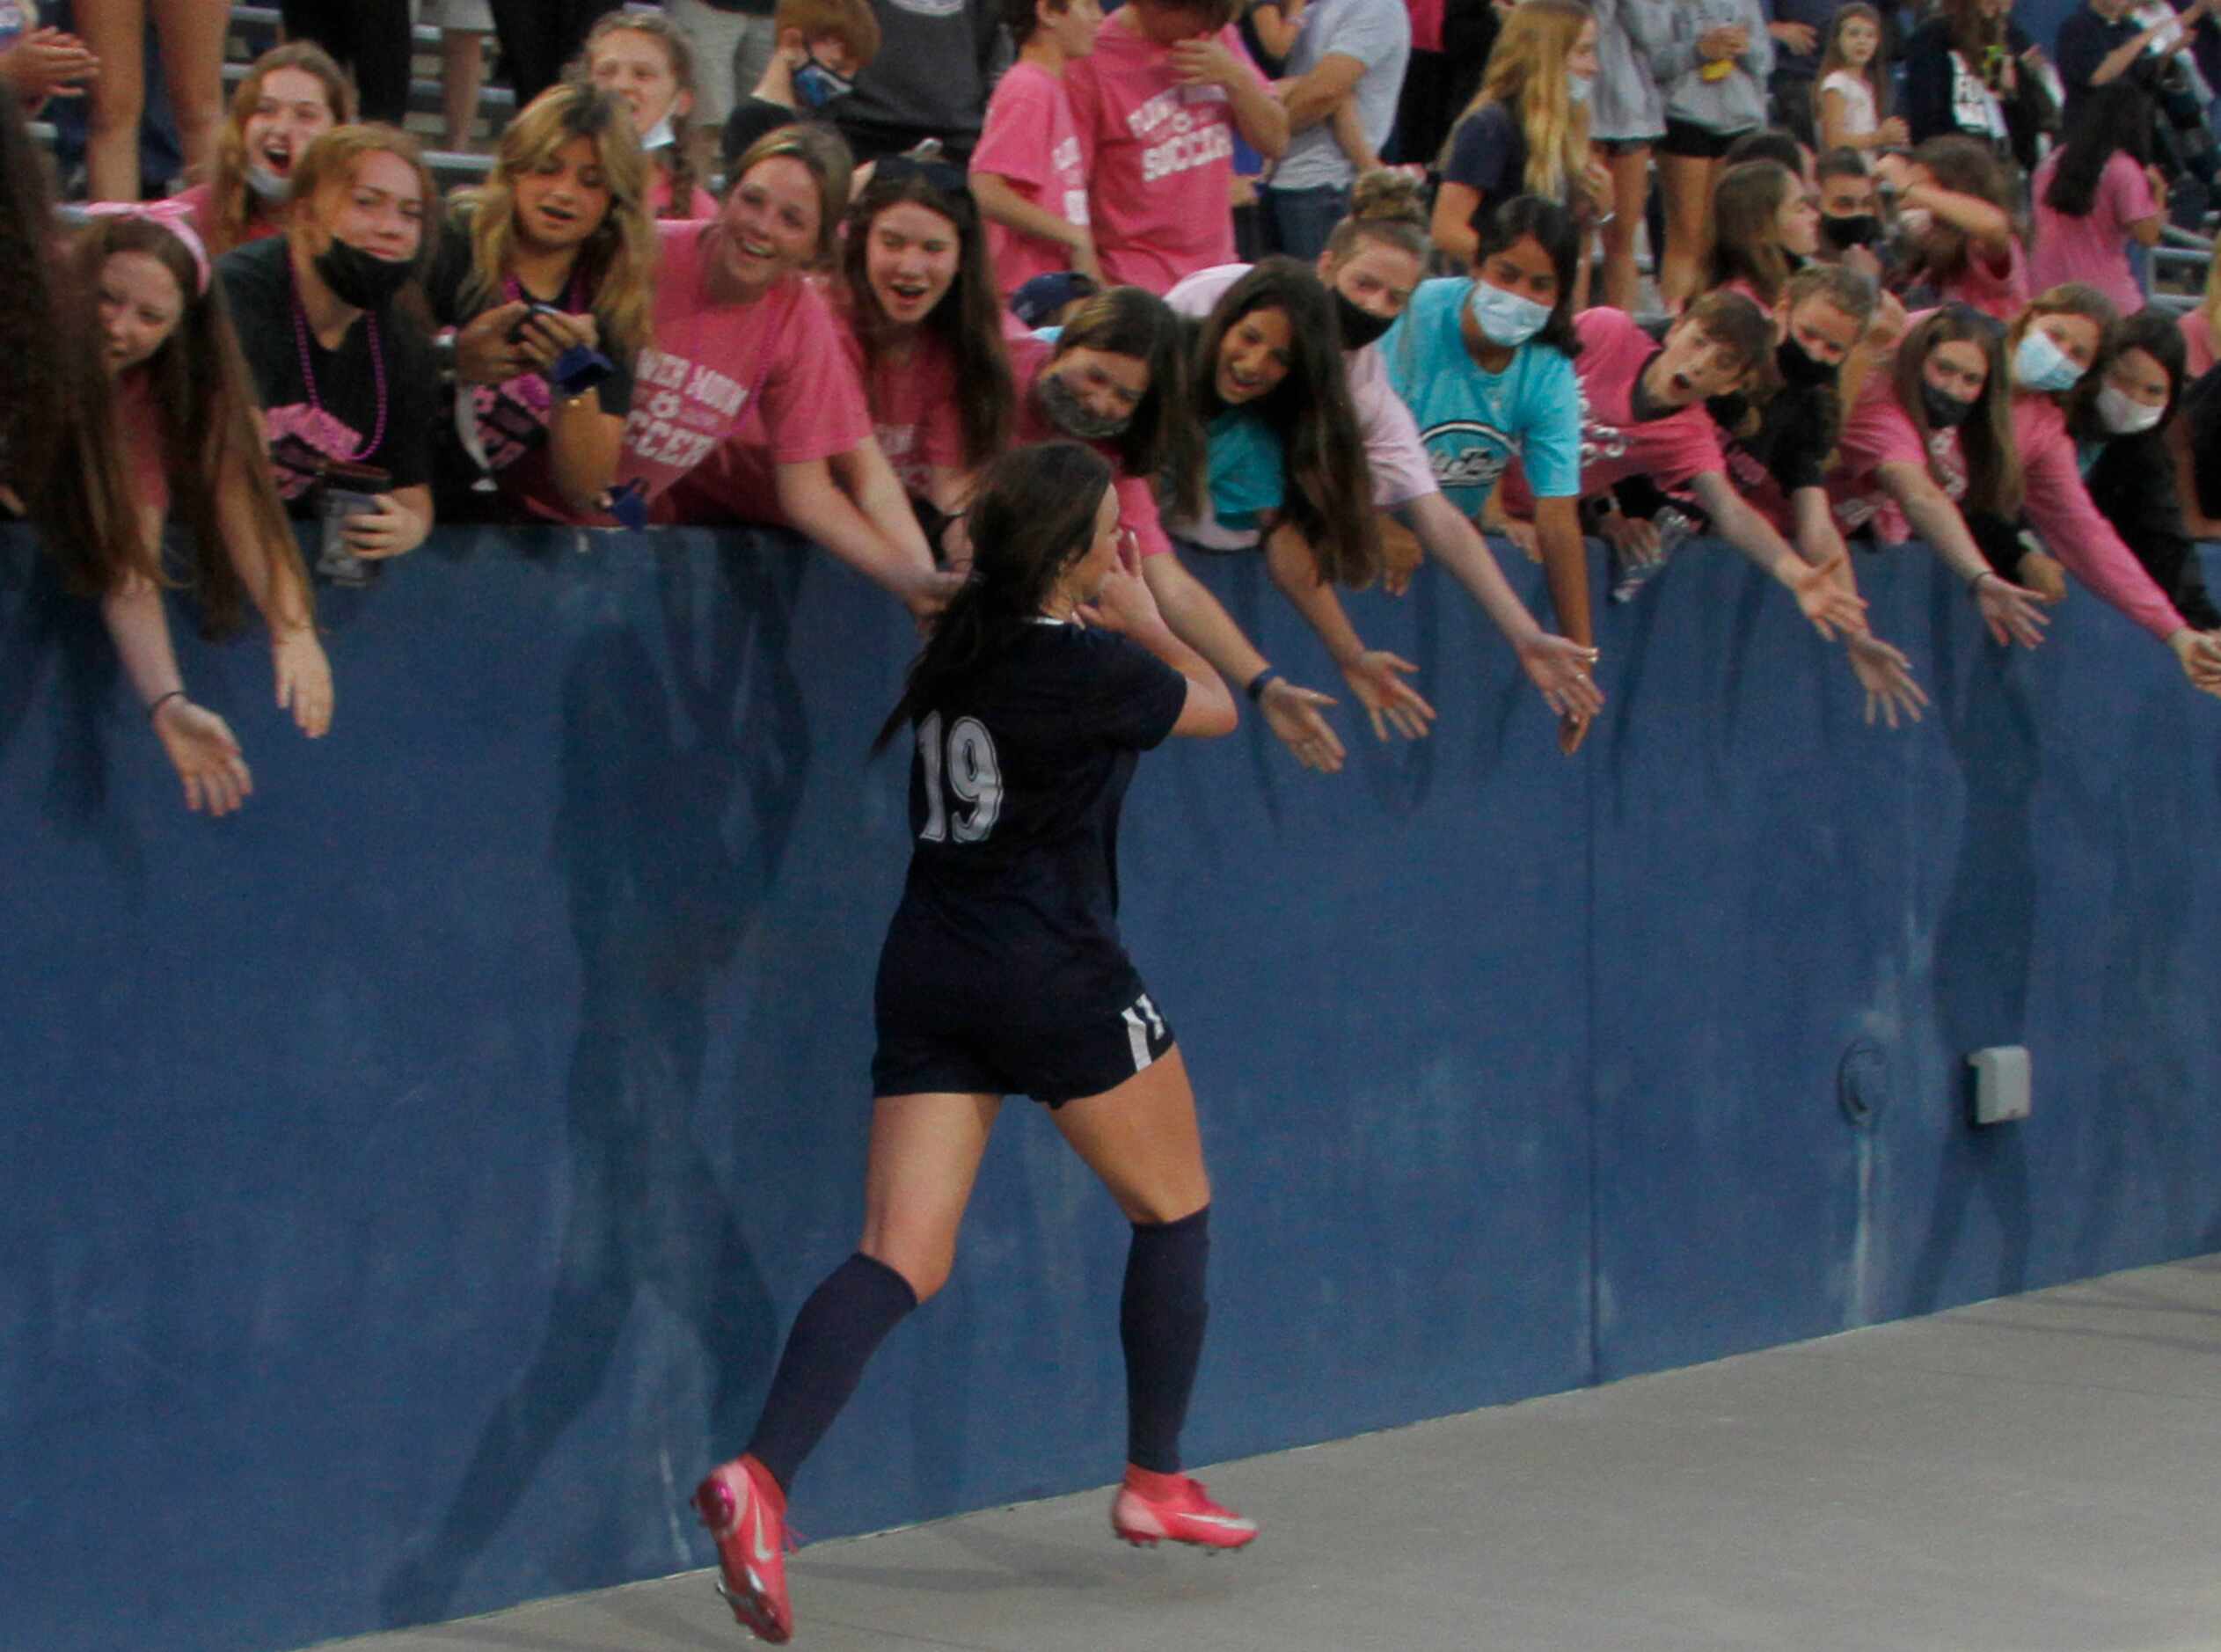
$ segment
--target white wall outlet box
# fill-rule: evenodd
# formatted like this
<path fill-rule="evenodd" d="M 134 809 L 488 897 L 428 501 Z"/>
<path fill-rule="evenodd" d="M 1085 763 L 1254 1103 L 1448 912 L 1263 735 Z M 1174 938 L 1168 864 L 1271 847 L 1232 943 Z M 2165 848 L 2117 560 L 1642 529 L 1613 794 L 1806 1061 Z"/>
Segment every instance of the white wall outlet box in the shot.
<path fill-rule="evenodd" d="M 2029 1053 L 2023 1046 L 1991 1047 L 1973 1052 L 1968 1058 L 1975 1074 L 1974 1122 L 1978 1126 L 2027 1118 L 2031 1104 L 2031 1068 Z"/>

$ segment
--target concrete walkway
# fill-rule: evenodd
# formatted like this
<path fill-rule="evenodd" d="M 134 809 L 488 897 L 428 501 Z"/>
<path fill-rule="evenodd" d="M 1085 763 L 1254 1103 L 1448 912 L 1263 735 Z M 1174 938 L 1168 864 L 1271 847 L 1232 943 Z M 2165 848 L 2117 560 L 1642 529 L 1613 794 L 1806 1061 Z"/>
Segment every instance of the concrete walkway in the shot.
<path fill-rule="evenodd" d="M 1108 1537 L 1107 1491 L 811 1547 L 791 1561 L 800 1647 L 810 1652 L 1348 1652 L 1374 1648 L 1648 1652 L 1650 1648 L 1938 1648 L 1940 1652 L 2092 1652 L 2221 1648 L 2221 1256 L 2129 1273 L 1776 1350 L 1217 1468 L 1206 1476 L 1216 1493 L 1265 1525 L 1253 1548 L 1234 1558 L 1130 1550 Z M 438 1626 L 346 1641 L 350 1652 L 699 1652 L 749 1646 L 701 1572 Z"/>

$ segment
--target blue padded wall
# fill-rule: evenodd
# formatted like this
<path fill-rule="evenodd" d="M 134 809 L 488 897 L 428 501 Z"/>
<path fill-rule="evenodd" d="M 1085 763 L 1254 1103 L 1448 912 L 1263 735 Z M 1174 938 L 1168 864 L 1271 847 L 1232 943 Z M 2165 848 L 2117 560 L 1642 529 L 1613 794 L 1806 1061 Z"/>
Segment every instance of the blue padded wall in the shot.
<path fill-rule="evenodd" d="M 824 558 L 768 536 L 449 533 L 324 610 L 340 691 L 335 732 L 308 743 L 274 710 L 260 643 L 201 644 L 178 623 L 188 677 L 243 736 L 257 793 L 233 820 L 187 816 L 88 606 L 59 594 L 23 536 L 0 539 L 0 1646 L 271 1649 L 708 1563 L 682 1501 L 701 1468 L 744 1437 L 787 1318 L 853 1241 L 860 1209 L 872 968 L 906 857 L 899 760 L 865 757 L 913 641 L 894 605 Z M 1692 549 L 1631 608 L 1600 608 L 1607 715 L 1574 761 L 1486 621 L 1429 569 L 1407 599 L 1355 598 L 1368 639 L 1414 657 L 1443 717 L 1431 742 L 1379 748 L 1346 715 L 1354 761 L 1337 779 L 1303 774 L 1258 726 L 1145 760 L 1127 813 L 1128 939 L 1189 1056 L 1216 1184 L 1213 1331 L 1189 1441 L 1203 1463 L 1700 1359 L 2221 1245 L 2221 964 L 2203 940 L 2221 923 L 2221 706 L 2189 693 L 2162 650 L 2078 593 L 2038 656 L 2005 660 L 1925 555 L 1861 559 L 1878 630 L 1907 646 L 1938 705 L 1918 730 L 1866 728 L 1848 672 L 1740 560 Z M 1124 1230 L 1107 1200 L 1022 1102 L 997 1132 L 950 1290 L 895 1337 L 796 1493 L 801 1527 L 825 1537 L 1112 1480 L 1123 1446 L 1114 1318 Z M 1964 1051 L 1996 1042 L 2033 1049 L 2034 1118 L 1979 1136 L 1965 1125 Z M 1202 568 L 1284 667 L 1338 688 L 1253 561 Z M 1859 1117 L 1837 1101 L 1848 1051 Z"/>

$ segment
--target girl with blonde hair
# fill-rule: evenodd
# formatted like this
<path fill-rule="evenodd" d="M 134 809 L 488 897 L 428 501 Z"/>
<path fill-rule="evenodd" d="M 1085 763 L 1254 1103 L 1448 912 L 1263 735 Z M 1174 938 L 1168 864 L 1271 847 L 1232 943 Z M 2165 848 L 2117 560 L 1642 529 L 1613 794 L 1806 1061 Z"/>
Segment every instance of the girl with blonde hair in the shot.
<path fill-rule="evenodd" d="M 1460 267 L 1471 261 L 1477 245 L 1476 215 L 1516 195 L 1533 194 L 1574 208 L 1585 223 L 1589 201 L 1611 199 L 1610 174 L 1590 162 L 1589 96 L 1598 69 L 1596 26 L 1587 6 L 1575 0 L 1526 0 L 1509 12 L 1491 53 L 1480 90 L 1458 122 L 1443 157 L 1430 231 L 1435 245 Z"/>
<path fill-rule="evenodd" d="M 297 164 L 318 136 L 356 119 L 356 98 L 351 80 L 323 48 L 309 41 L 295 41 L 265 53 L 252 64 L 237 87 L 216 144 L 214 166 L 208 176 L 176 197 L 191 211 L 197 230 L 212 257 L 219 257 L 240 245 L 282 233 L 289 209 L 292 179 Z"/>
<path fill-rule="evenodd" d="M 661 13 L 627 10 L 608 12 L 588 33 L 580 62 L 573 67 L 596 86 L 618 97 L 630 112 L 638 137 L 655 172 L 647 198 L 652 216 L 665 219 L 701 220 L 716 217 L 719 204 L 699 183 L 704 145 L 690 134 L 698 87 L 693 49 L 685 33 Z"/>
<path fill-rule="evenodd" d="M 435 455 L 442 512 L 463 506 L 481 473 L 491 472 L 505 508 L 545 519 L 577 519 L 592 511 L 613 480 L 632 393 L 634 361 L 651 333 L 656 234 L 646 203 L 652 173 L 620 100 L 581 81 L 568 81 L 544 91 L 506 129 L 487 184 L 458 194 L 427 289 L 457 406 Z"/>

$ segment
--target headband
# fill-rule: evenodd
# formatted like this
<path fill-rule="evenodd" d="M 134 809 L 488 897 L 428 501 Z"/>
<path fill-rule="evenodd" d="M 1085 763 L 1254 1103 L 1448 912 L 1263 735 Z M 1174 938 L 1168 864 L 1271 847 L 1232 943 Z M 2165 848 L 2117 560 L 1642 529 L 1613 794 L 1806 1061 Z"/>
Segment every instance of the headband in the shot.
<path fill-rule="evenodd" d="M 209 287 L 211 267 L 206 247 L 194 225 L 193 209 L 179 200 L 174 199 L 156 202 L 88 202 L 77 209 L 88 220 L 109 217 L 134 218 L 151 222 L 168 230 L 186 248 L 195 267 L 198 283 L 196 296 L 205 296 Z"/>

